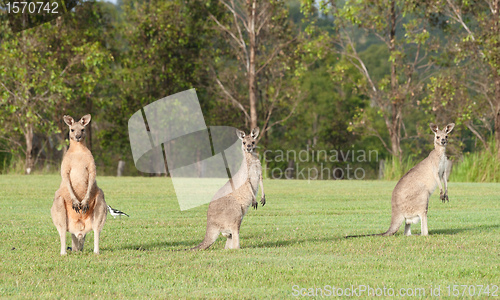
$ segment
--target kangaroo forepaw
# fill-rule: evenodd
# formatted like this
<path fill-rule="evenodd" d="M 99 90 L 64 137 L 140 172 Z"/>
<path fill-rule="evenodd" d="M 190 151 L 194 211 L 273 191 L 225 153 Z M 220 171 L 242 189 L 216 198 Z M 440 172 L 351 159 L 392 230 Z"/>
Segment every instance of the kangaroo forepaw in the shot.
<path fill-rule="evenodd" d="M 263 196 L 260 201 L 263 207 L 265 205 L 266 201 L 265 196 Z"/>
<path fill-rule="evenodd" d="M 81 208 L 80 205 L 81 204 L 77 202 L 73 202 L 72 208 L 76 211 L 75 212 L 79 213 Z"/>
<path fill-rule="evenodd" d="M 83 213 L 86 213 L 87 212 L 89 208 L 89 204 L 82 204 L 81 207 Z"/>
<path fill-rule="evenodd" d="M 252 207 L 255 209 L 259 208 L 258 207 L 258 203 L 256 200 L 255 202 L 255 198 L 252 202 Z"/>

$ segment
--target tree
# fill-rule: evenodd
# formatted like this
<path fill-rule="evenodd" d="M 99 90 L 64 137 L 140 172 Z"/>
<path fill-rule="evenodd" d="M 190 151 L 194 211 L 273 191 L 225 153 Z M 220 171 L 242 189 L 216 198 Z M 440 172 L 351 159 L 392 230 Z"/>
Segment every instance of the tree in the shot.
<path fill-rule="evenodd" d="M 285 122 L 293 113 L 300 97 L 297 88 L 297 81 L 286 75 L 292 73 L 296 66 L 294 58 L 298 43 L 298 37 L 294 36 L 293 29 L 288 19 L 287 10 L 282 1 L 232 0 L 227 1 L 219 0 L 229 14 L 220 17 L 209 15 L 218 29 L 223 35 L 224 42 L 229 44 L 230 48 L 222 54 L 222 58 L 214 68 L 215 80 L 222 93 L 244 116 L 245 124 L 253 128 L 258 126 L 259 119 L 263 120 L 260 138 L 271 128 L 275 125 Z M 281 115 L 276 118 L 276 111 L 281 111 Z"/>
<path fill-rule="evenodd" d="M 401 139 L 407 135 L 403 118 L 405 111 L 421 94 L 425 81 L 432 66 L 431 54 L 435 50 L 431 42 L 428 23 L 424 17 L 428 12 L 419 8 L 414 2 L 390 0 L 371 1 L 351 0 L 341 3 L 332 0 L 320 2 L 324 12 L 332 15 L 336 33 L 332 40 L 331 51 L 337 51 L 364 76 L 364 81 L 358 83 L 359 90 L 370 98 L 371 105 L 376 109 L 378 116 L 382 118 L 389 135 L 389 143 L 384 139 L 382 134 L 374 124 L 376 120 L 369 114 L 369 110 L 359 110 L 357 120 L 351 128 L 360 130 L 369 135 L 376 136 L 391 155 L 402 160 Z M 357 41 L 352 37 L 359 36 L 359 30 L 372 37 L 376 37 L 384 48 L 388 58 L 389 72 L 381 78 L 377 78 L 373 75 L 362 54 L 357 51 Z M 336 70 L 340 75 L 348 67 L 338 63 Z M 313 7 L 310 1 L 305 1 L 306 7 Z"/>
<path fill-rule="evenodd" d="M 434 78 L 430 88 L 454 100 L 457 113 L 460 121 L 464 123 L 481 141 L 488 150 L 486 133 L 493 131 L 495 137 L 498 157 L 500 158 L 500 26 L 500 0 L 466 1 L 440 0 L 430 2 L 430 7 L 438 14 L 444 15 L 447 25 L 447 31 L 450 32 L 447 53 L 453 61 L 448 74 L 449 81 L 441 75 Z M 443 101 L 437 97 L 433 97 L 430 101 L 435 104 Z M 449 112 L 451 107 L 439 107 Z"/>
<path fill-rule="evenodd" d="M 12 33 L 6 24 L 2 27 L 3 39 L 0 49 L 0 59 L 2 63 L 0 67 L 0 107 L 4 113 L 0 118 L 4 127 L 1 138 L 10 142 L 10 146 L 19 148 L 25 154 L 25 170 L 28 175 L 34 169 L 36 158 L 33 147 L 33 140 L 36 133 L 48 137 L 53 134 L 61 132 L 57 123 L 64 112 L 57 111 L 65 107 L 80 92 L 88 93 L 93 90 L 100 76 L 99 67 L 106 58 L 106 53 L 101 48 L 99 44 L 87 42 L 80 33 L 69 30 L 65 32 L 66 27 L 72 22 L 71 13 L 54 21 L 16 33 Z M 22 134 L 24 141 L 18 139 L 15 133 Z M 4 128 L 13 129 L 14 133 L 8 131 Z"/>
<path fill-rule="evenodd" d="M 101 129 L 98 134 L 102 151 L 102 159 L 113 165 L 120 160 L 131 161 L 130 143 L 127 129 L 129 117 L 148 104 L 165 97 L 195 87 L 204 112 L 210 109 L 214 101 L 206 91 L 209 80 L 207 62 L 212 58 L 214 33 L 208 26 L 209 13 L 219 17 L 218 7 L 210 1 L 199 0 L 195 1 L 136 1 L 126 0 L 118 7 L 123 13 L 114 17 L 115 28 L 111 34 L 113 38 L 109 41 L 109 46 L 114 54 L 113 73 L 106 81 L 107 89 L 98 91 L 104 100 L 98 105 L 104 117 L 101 121 Z"/>

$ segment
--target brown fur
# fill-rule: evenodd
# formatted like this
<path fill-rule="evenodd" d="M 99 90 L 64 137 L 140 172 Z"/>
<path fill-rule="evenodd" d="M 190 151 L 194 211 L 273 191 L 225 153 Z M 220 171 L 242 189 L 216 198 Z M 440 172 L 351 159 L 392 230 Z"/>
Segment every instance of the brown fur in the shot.
<path fill-rule="evenodd" d="M 445 153 L 446 146 L 448 141 L 448 135 L 452 130 L 455 124 L 452 123 L 446 126 L 444 130 L 439 130 L 437 126 L 431 123 L 430 126 L 435 135 L 434 142 L 435 149 L 422 161 L 404 175 L 397 184 L 392 195 L 392 216 L 390 228 L 383 235 L 394 235 L 405 220 L 405 235 L 411 235 L 410 227 L 412 223 L 417 223 L 420 218 L 421 224 L 421 235 L 428 236 L 427 215 L 429 198 L 438 185 L 440 189 L 440 198 L 443 202 L 448 201 L 446 168 L 447 160 Z M 445 189 L 443 194 L 443 188 L 440 180 L 443 180 Z"/>
<path fill-rule="evenodd" d="M 437 126 L 431 123 L 430 126 L 435 135 L 434 142 L 434 148 L 427 157 L 406 173 L 398 182 L 392 193 L 392 217 L 389 229 L 384 233 L 371 235 L 381 235 L 385 236 L 394 235 L 399 229 L 403 221 L 405 221 L 405 235 L 411 235 L 410 227 L 412 223 L 416 223 L 421 220 L 421 235 L 428 236 L 427 215 L 429 198 L 438 185 L 440 189 L 440 198 L 443 202 L 449 201 L 447 191 L 448 165 L 450 162 L 446 159 L 445 150 L 448 140 L 448 134 L 454 129 L 455 123 L 448 124 L 443 130 L 439 130 Z M 442 179 L 444 183 L 444 193 L 441 181 Z M 359 236 L 346 236 L 349 237 L 361 237 Z"/>
<path fill-rule="evenodd" d="M 95 180 L 96 176 L 96 169 L 94 160 L 90 151 L 83 143 L 85 136 L 85 128 L 90 121 L 91 115 L 85 115 L 80 121 L 76 122 L 70 116 L 64 116 L 64 120 L 70 129 L 70 146 L 63 159 L 61 167 L 61 173 L 62 179 L 60 187 L 56 192 L 51 212 L 53 222 L 59 232 L 61 243 L 61 255 L 66 255 L 66 232 L 72 233 L 72 251 L 82 251 L 83 249 L 86 233 L 94 229 L 94 253 L 99 254 L 99 237 L 107 216 L 107 207 L 102 190 L 98 188 Z"/>
<path fill-rule="evenodd" d="M 234 175 L 232 181 L 241 183 L 236 190 L 225 196 L 219 197 L 219 191 L 209 205 L 207 213 L 207 228 L 205 237 L 201 244 L 190 250 L 203 250 L 209 248 L 215 241 L 221 232 L 227 239 L 225 249 L 240 249 L 239 236 L 240 227 L 243 219 L 251 204 L 256 209 L 258 205 L 256 198 L 259 183 L 262 191 L 261 203 L 263 207 L 266 202 L 263 186 L 261 166 L 258 156 L 254 152 L 256 145 L 256 139 L 259 133 L 259 128 L 254 128 L 249 136 L 245 136 L 245 132 L 237 131 L 237 135 L 242 141 L 242 147 L 244 159 L 239 171 Z M 229 182 L 220 189 L 223 190 L 229 186 Z"/>

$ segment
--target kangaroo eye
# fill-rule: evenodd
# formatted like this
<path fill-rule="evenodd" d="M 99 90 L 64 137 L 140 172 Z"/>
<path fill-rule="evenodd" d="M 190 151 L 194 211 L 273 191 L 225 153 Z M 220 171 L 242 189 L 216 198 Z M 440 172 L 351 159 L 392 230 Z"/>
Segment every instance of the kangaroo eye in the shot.
<path fill-rule="evenodd" d="M 243 145 L 246 145 L 246 142 L 243 142 Z"/>
<path fill-rule="evenodd" d="M 82 132 L 86 131 L 84 130 L 86 129 L 82 129 Z"/>
<path fill-rule="evenodd" d="M 437 135 L 437 139 L 440 139 L 439 135 L 438 137 Z"/>
<path fill-rule="evenodd" d="M 255 142 L 255 141 L 253 141 L 252 143 L 254 146 Z"/>
<path fill-rule="evenodd" d="M 448 136 L 445 136 L 445 138 L 448 138 Z"/>
<path fill-rule="evenodd" d="M 74 132 L 74 129 L 71 129 L 71 132 Z"/>

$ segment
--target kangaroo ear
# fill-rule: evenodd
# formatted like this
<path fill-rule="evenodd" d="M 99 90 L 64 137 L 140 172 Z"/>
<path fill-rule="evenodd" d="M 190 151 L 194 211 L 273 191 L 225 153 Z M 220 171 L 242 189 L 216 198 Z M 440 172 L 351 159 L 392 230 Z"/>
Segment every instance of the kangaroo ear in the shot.
<path fill-rule="evenodd" d="M 437 132 L 438 128 L 438 126 L 433 123 L 430 123 L 429 125 L 431 130 L 435 133 Z"/>
<path fill-rule="evenodd" d="M 450 133 L 453 129 L 455 125 L 454 123 L 452 123 L 448 124 L 445 128 L 445 132 L 447 133 Z"/>
<path fill-rule="evenodd" d="M 245 133 L 242 131 L 237 129 L 236 132 L 237 135 L 239 139 L 243 140 L 245 136 Z"/>
<path fill-rule="evenodd" d="M 81 123 L 81 125 L 85 126 L 89 124 L 87 123 L 89 123 L 91 119 L 91 115 L 89 114 L 88 114 L 84 116 L 80 119 L 79 123 Z"/>
<path fill-rule="evenodd" d="M 72 117 L 68 115 L 64 115 L 63 118 L 64 122 L 69 126 L 71 126 L 75 123 L 73 118 Z"/>
<path fill-rule="evenodd" d="M 256 139 L 258 136 L 260 131 L 258 127 L 254 127 L 256 128 L 252 129 L 251 133 L 251 137 L 254 139 Z"/>

